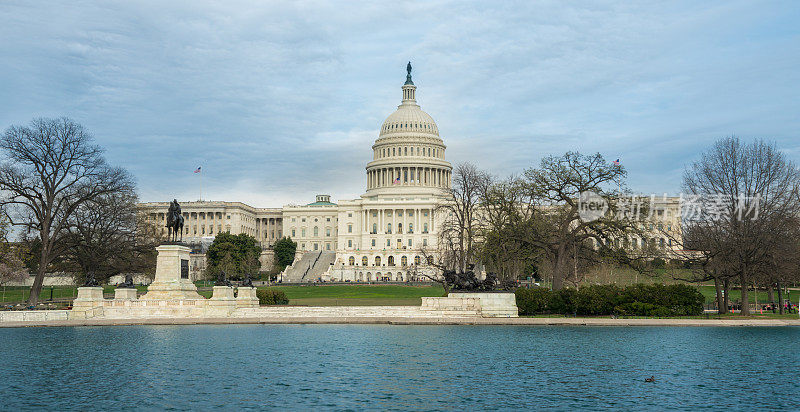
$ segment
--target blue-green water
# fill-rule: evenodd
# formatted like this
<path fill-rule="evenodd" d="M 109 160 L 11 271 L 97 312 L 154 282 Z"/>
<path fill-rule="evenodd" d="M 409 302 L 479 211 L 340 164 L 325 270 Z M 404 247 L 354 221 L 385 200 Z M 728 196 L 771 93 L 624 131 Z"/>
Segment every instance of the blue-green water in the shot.
<path fill-rule="evenodd" d="M 327 325 L 212 325 L 204 326 L 151 326 L 0 329 L 0 409 L 9 410 L 209 409 L 214 408 L 360 410 L 364 409 L 443 410 L 514 409 L 700 409 L 800 409 L 800 328 L 543 327 Z M 643 382 L 653 374 L 656 383 Z"/>

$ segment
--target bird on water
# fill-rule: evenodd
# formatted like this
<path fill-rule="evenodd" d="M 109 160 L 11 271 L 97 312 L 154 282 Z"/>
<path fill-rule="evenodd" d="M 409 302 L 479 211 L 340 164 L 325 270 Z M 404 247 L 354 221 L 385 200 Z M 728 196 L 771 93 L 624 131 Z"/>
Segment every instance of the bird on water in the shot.
<path fill-rule="evenodd" d="M 646 377 L 645 382 L 655 382 L 655 380 L 654 376 L 649 377 L 651 378 L 647 378 Z"/>

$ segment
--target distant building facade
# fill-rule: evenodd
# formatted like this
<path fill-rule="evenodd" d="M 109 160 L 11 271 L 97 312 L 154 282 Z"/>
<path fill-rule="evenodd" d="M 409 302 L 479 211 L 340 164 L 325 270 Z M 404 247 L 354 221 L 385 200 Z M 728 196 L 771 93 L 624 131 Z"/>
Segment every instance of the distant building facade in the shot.
<path fill-rule="evenodd" d="M 366 192 L 358 199 L 331 202 L 330 195 L 318 195 L 315 202 L 304 205 L 288 205 L 281 208 L 257 208 L 238 202 L 181 202 L 184 219 L 184 240 L 191 243 L 209 243 L 216 234 L 224 231 L 233 234 L 245 233 L 255 237 L 265 251 L 262 255 L 262 268 L 272 265 L 272 245 L 284 235 L 298 243 L 298 258 L 307 253 L 335 255 L 323 272 L 316 268 L 311 279 L 306 272 L 302 280 L 367 281 L 406 281 L 421 278 L 423 273 L 433 273 L 420 254 L 420 247 L 435 249 L 437 220 L 434 212 L 436 204 L 441 201 L 444 189 L 451 187 L 452 166 L 445 158 L 446 148 L 434 119 L 422 110 L 416 101 L 416 88 L 409 74 L 402 88 L 402 100 L 396 111 L 387 118 L 380 128 L 378 138 L 373 145 L 373 158 L 366 166 Z M 140 203 L 140 210 L 153 222 L 161 227 L 165 225 L 169 202 Z"/>

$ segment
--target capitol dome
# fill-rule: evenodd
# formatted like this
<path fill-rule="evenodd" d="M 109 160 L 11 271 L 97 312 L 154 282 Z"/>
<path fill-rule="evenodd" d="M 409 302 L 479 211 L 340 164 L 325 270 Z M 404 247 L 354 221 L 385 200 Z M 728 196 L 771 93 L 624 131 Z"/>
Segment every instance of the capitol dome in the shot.
<path fill-rule="evenodd" d="M 389 194 L 403 192 L 435 193 L 450 187 L 450 181 L 452 166 L 444 159 L 445 145 L 439 135 L 439 131 L 434 119 L 420 108 L 415 99 L 416 87 L 411 78 L 411 66 L 409 62 L 406 81 L 402 88 L 403 96 L 401 104 L 381 125 L 378 138 L 373 146 L 374 158 L 367 166 L 367 195 L 378 194 Z"/>

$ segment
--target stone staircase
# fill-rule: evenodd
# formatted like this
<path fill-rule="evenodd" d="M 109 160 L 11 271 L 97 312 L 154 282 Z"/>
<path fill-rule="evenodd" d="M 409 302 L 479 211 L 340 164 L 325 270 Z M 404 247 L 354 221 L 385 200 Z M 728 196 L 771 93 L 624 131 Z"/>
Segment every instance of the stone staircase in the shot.
<path fill-rule="evenodd" d="M 285 269 L 282 276 L 283 282 L 293 283 L 306 282 L 315 282 L 323 273 L 327 272 L 331 265 L 335 260 L 335 252 L 327 252 L 321 251 L 319 252 L 310 252 L 306 253 L 297 261 L 292 265 Z"/>

